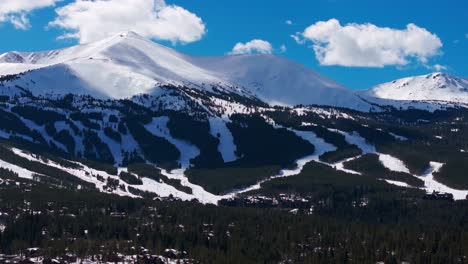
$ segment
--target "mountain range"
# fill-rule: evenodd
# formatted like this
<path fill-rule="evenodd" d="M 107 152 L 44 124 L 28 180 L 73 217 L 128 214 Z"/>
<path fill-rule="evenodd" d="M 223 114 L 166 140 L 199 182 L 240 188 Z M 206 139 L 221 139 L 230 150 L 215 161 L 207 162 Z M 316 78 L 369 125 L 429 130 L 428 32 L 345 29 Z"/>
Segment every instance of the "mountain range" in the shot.
<path fill-rule="evenodd" d="M 125 32 L 96 42 L 47 52 L 10 52 L 0 55 L 0 139 L 0 166 L 17 173 L 19 177 L 72 189 L 92 188 L 105 192 L 134 197 L 153 195 L 212 203 L 260 190 L 270 183 L 282 178 L 293 178 L 306 168 L 321 165 L 337 173 L 370 177 L 373 181 L 397 188 L 410 188 L 451 193 L 456 199 L 464 199 L 468 193 L 468 179 L 463 176 L 468 147 L 465 132 L 467 128 L 468 81 L 448 74 L 438 73 L 398 80 L 366 90 L 351 90 L 293 61 L 273 55 L 232 55 L 221 57 L 194 57 L 157 44 L 132 32 Z"/>
<path fill-rule="evenodd" d="M 158 87 L 165 85 L 185 86 L 193 88 L 211 91 L 211 86 L 217 86 L 242 95 L 253 96 L 269 104 L 291 106 L 302 104 L 309 105 L 323 105 L 350 108 L 360 110 L 368 110 L 370 106 L 359 97 L 408 101 L 429 101 L 438 100 L 450 102 L 468 103 L 467 94 L 468 80 L 441 73 L 435 73 L 423 76 L 406 78 L 377 86 L 367 91 L 357 92 L 349 89 L 299 64 L 282 57 L 261 54 L 218 57 L 196 57 L 183 54 L 144 38 L 133 32 L 125 32 L 99 41 L 60 50 L 27 53 L 23 52 L 10 52 L 0 55 L 0 75 L 24 74 L 10 86 L 18 85 L 27 88 L 37 95 L 46 94 L 65 94 L 71 92 L 77 94 L 88 94 L 98 98 L 122 99 L 141 94 L 154 94 Z"/>

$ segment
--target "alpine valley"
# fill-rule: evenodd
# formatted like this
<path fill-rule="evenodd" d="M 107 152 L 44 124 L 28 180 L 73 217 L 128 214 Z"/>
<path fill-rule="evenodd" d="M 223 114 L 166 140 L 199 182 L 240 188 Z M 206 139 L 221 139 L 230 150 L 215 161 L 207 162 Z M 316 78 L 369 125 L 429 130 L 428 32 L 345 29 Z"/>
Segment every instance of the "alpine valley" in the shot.
<path fill-rule="evenodd" d="M 295 62 L 273 55 L 232 55 L 221 57 L 194 57 L 157 44 L 132 32 L 124 32 L 96 42 L 47 52 L 7 52 L 0 57 L 0 253 L 23 253 L 63 261 L 100 257 L 102 261 L 133 262 L 136 254 L 149 263 L 378 263 L 463 263 L 468 253 L 468 173 L 468 80 L 442 73 L 406 78 L 377 86 L 368 90 L 351 90 Z"/>

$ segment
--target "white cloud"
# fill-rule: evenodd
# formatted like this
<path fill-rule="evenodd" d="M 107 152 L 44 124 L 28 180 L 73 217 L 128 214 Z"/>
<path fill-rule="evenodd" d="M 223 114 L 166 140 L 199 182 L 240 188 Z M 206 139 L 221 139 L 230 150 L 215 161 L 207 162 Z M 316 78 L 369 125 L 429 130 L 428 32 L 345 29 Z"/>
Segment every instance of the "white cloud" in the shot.
<path fill-rule="evenodd" d="M 240 43 L 242 42 L 237 43 L 229 54 L 237 55 L 242 54 L 250 54 L 254 53 L 267 54 L 271 54 L 273 50 L 273 46 L 267 41 L 262 40 L 258 39 L 253 40 L 246 43 Z"/>
<path fill-rule="evenodd" d="M 15 28 L 25 30 L 31 27 L 30 22 L 27 16 L 28 13 L 36 9 L 53 6 L 61 0 L 0 0 L 0 23 L 4 22 L 11 23 Z"/>
<path fill-rule="evenodd" d="M 432 68 L 436 71 L 442 71 L 447 70 L 447 66 L 439 64 L 434 64 Z"/>
<path fill-rule="evenodd" d="M 177 5 L 169 5 L 163 0 L 95 0 L 91 1 L 83 0 L 76 0 L 76 1 L 60 8 L 56 9 L 58 17 L 48 25 L 65 29 L 67 32 L 59 38 L 77 38 L 81 44 L 101 39 L 123 31 L 134 31 L 143 36 L 154 39 L 167 40 L 176 43 L 188 43 L 200 40 L 206 32 L 206 28 L 202 19 L 195 14 Z"/>
<path fill-rule="evenodd" d="M 287 50 L 286 44 L 285 46 L 284 44 L 280 46 L 280 53 L 285 53 Z"/>
<path fill-rule="evenodd" d="M 314 51 L 319 62 L 323 65 L 336 65 L 354 67 L 383 67 L 387 65 L 408 65 L 412 59 L 416 59 L 422 63 L 427 63 L 428 59 L 441 53 L 442 43 L 438 36 L 428 31 L 413 24 L 408 24 L 406 29 L 397 29 L 378 27 L 372 24 L 348 24 L 343 27 L 337 19 L 331 19 L 327 21 L 320 21 L 306 28 L 304 32 L 295 34 L 293 37 L 298 43 L 302 44 L 307 41 L 312 41 Z"/>
<path fill-rule="evenodd" d="M 11 16 L 9 18 L 9 22 L 17 29 L 26 30 L 31 27 L 29 20 L 24 13 L 22 13 L 17 15 Z"/>
<path fill-rule="evenodd" d="M 300 36 L 302 34 L 298 33 L 295 35 L 291 35 L 291 39 L 292 38 L 299 44 L 305 44 L 306 42 L 306 40 Z"/>
<path fill-rule="evenodd" d="M 286 19 L 285 24 L 289 25 L 293 25 L 293 21 L 291 20 L 287 20 Z"/>

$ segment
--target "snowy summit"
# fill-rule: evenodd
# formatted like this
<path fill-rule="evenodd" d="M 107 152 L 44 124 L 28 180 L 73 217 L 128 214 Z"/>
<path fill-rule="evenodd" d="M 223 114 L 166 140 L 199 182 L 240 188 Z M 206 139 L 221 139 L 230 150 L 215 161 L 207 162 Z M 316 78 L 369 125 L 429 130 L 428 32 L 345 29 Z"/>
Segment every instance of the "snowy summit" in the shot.
<path fill-rule="evenodd" d="M 379 85 L 368 91 L 368 95 L 384 99 L 427 101 L 442 101 L 464 103 L 468 103 L 468 80 L 443 73 L 437 72 L 431 74 L 420 76 L 405 78 Z"/>
<path fill-rule="evenodd" d="M 117 99 L 126 98 L 139 94 L 150 94 L 163 85 L 181 85 L 201 89 L 210 89 L 213 85 L 239 93 L 252 95 L 268 103 L 276 105 L 285 105 L 312 104 L 348 107 L 358 109 L 365 109 L 369 106 L 350 90 L 304 66 L 284 58 L 272 55 L 233 55 L 221 57 L 196 57 L 183 54 L 147 39 L 133 32 L 124 32 L 99 41 L 59 50 L 29 53 L 11 52 L 0 55 L 0 75 L 24 73 L 21 78 L 11 83 L 10 86 L 18 85 L 26 88 L 38 95 L 47 94 L 63 94 L 68 93 L 87 94 L 100 98 L 110 98 Z"/>

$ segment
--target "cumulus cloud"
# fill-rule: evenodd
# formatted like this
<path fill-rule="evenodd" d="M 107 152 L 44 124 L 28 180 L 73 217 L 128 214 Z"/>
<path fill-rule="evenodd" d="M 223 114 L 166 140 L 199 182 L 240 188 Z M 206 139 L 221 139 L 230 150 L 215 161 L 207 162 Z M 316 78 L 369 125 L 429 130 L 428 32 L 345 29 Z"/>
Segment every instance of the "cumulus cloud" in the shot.
<path fill-rule="evenodd" d="M 244 54 L 251 54 L 255 53 L 266 54 L 271 54 L 273 50 L 273 46 L 267 41 L 259 39 L 255 39 L 246 43 L 242 43 L 240 42 L 235 45 L 232 50 L 229 54 L 235 55 Z"/>
<path fill-rule="evenodd" d="M 174 5 L 169 5 L 163 0 L 78 0 L 65 6 L 56 9 L 57 18 L 48 25 L 61 28 L 67 31 L 61 38 L 73 38 L 78 39 L 80 43 L 85 43 L 101 39 L 123 31 L 134 31 L 143 36 L 154 39 L 170 41 L 174 43 L 188 43 L 200 40 L 206 32 L 206 28 L 204 23 L 200 17 L 180 6 Z"/>
<path fill-rule="evenodd" d="M 405 29 L 396 29 L 384 27 L 379 27 L 372 24 L 348 24 L 343 27 L 337 19 L 331 19 L 327 21 L 320 21 L 303 30 L 305 31 L 292 36 L 299 44 L 303 44 L 309 41 L 313 43 L 313 49 L 320 64 L 325 65 L 336 65 L 352 67 L 383 67 L 387 65 L 408 65 L 414 58 L 422 63 L 427 63 L 428 59 L 441 53 L 440 50 L 443 44 L 438 36 L 414 24 L 408 24 Z"/>
<path fill-rule="evenodd" d="M 30 22 L 27 16 L 29 12 L 30 12 L 36 9 L 53 6 L 61 0 L 0 0 L 0 22 L 7 22 L 12 24 L 15 28 L 25 30 L 31 27 Z"/>

